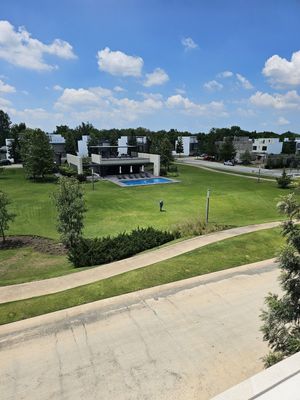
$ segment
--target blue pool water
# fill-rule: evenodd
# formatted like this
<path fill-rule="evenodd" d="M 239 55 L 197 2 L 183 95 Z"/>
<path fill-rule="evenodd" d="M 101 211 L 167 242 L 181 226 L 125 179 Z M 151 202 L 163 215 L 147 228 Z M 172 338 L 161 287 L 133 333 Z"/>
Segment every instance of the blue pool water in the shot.
<path fill-rule="evenodd" d="M 144 179 L 120 180 L 120 182 L 127 186 L 132 186 L 149 185 L 166 183 L 170 183 L 174 182 L 173 180 L 165 178 L 146 178 Z"/>

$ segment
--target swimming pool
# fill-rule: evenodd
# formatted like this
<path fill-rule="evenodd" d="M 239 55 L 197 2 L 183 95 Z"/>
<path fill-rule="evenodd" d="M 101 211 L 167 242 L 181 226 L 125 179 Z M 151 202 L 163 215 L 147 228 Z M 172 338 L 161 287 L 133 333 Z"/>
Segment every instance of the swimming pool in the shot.
<path fill-rule="evenodd" d="M 146 178 L 144 179 L 120 180 L 119 182 L 126 186 L 134 186 L 149 185 L 160 184 L 169 183 L 173 183 L 176 181 L 166 178 Z"/>

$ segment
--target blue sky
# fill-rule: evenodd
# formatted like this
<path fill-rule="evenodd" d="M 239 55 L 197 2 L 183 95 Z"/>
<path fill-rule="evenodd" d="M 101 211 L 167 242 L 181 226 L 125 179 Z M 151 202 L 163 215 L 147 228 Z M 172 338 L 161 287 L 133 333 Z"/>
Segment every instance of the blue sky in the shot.
<path fill-rule="evenodd" d="M 68 124 L 71 128 L 88 121 L 100 128 L 144 127 L 155 130 L 172 128 L 194 132 L 207 131 L 213 127 L 237 125 L 249 130 L 272 130 L 279 133 L 289 130 L 300 133 L 300 0 L 277 1 L 213 0 L 208 1 L 142 0 L 90 0 L 32 1 L 2 0 L 0 14 L 0 109 L 7 111 L 14 123 L 24 121 L 31 127 L 39 127 L 50 132 L 59 124 Z"/>

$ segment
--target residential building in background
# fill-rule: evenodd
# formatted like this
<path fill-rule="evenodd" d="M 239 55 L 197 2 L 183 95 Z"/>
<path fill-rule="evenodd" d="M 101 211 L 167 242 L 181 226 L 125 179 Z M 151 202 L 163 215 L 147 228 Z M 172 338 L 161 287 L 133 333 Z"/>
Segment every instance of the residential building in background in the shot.
<path fill-rule="evenodd" d="M 196 136 L 181 136 L 183 144 L 183 153 L 182 153 L 179 155 L 188 156 L 193 156 L 197 155 L 198 149 L 198 141 Z M 179 154 L 177 153 L 176 152 L 177 143 L 179 138 L 175 141 L 175 150 L 171 151 L 174 156 L 178 156 Z"/>

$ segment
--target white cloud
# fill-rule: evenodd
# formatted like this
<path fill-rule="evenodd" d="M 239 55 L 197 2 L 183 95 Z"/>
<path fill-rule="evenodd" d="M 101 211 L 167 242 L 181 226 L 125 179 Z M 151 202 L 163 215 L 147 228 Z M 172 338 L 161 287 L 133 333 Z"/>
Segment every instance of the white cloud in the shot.
<path fill-rule="evenodd" d="M 283 86 L 288 85 L 293 86 L 300 85 L 300 51 L 298 51 L 293 53 L 290 61 L 277 55 L 274 55 L 267 60 L 264 67 L 262 72 L 266 77 L 270 79 L 271 84 L 278 86 Z"/>
<path fill-rule="evenodd" d="M 16 92 L 16 91 L 15 87 L 12 86 L 8 84 L 5 84 L 0 78 L 0 93 L 12 93 Z"/>
<path fill-rule="evenodd" d="M 53 90 L 58 91 L 63 91 L 64 90 L 63 87 L 62 87 L 59 85 L 54 85 L 53 88 Z"/>
<path fill-rule="evenodd" d="M 83 89 L 84 88 L 76 89 L 72 88 L 64 89 L 64 91 L 55 104 L 55 109 L 58 110 L 63 111 L 77 121 L 88 120 L 99 120 L 112 121 L 134 121 L 143 115 L 150 114 L 164 107 L 161 94 L 142 94 L 144 98 L 143 100 L 138 100 L 130 99 L 126 97 L 122 98 L 117 98 L 111 90 L 100 87 L 95 88 Z"/>
<path fill-rule="evenodd" d="M 116 92 L 122 92 L 127 91 L 125 89 L 119 86 L 116 86 L 112 89 Z"/>
<path fill-rule="evenodd" d="M 142 84 L 146 87 L 150 87 L 156 85 L 161 85 L 165 83 L 169 80 L 169 78 L 167 74 L 164 70 L 160 68 L 156 68 L 152 73 L 146 74 L 146 81 Z"/>
<path fill-rule="evenodd" d="M 182 88 L 176 88 L 175 91 L 176 93 L 184 95 L 185 93 L 186 95 L 186 90 Z"/>
<path fill-rule="evenodd" d="M 111 51 L 107 46 L 104 50 L 98 51 L 97 56 L 99 69 L 101 70 L 117 76 L 132 76 L 137 77 L 141 76 L 143 65 L 143 60 L 141 57 L 128 55 L 120 51 Z"/>
<path fill-rule="evenodd" d="M 208 90 L 210 91 L 214 91 L 221 90 L 223 88 L 223 84 L 220 83 L 215 80 L 214 80 L 204 83 L 203 87 Z"/>
<path fill-rule="evenodd" d="M 1 98 L 0 96 L 0 108 L 4 108 L 5 109 L 11 105 L 11 102 L 8 100 L 4 98 Z"/>
<path fill-rule="evenodd" d="M 241 74 L 237 73 L 236 76 L 237 80 L 239 81 L 243 88 L 248 90 L 253 89 L 253 85 L 243 76 Z"/>
<path fill-rule="evenodd" d="M 18 31 L 15 30 L 14 26 L 7 21 L 0 21 L 0 57 L 13 65 L 39 71 L 47 70 L 48 71 L 57 68 L 56 66 L 46 63 L 43 57 L 46 54 L 53 55 L 67 60 L 76 58 L 71 45 L 67 42 L 60 39 L 55 39 L 52 43 L 47 45 L 36 39 L 32 38 L 30 33 L 23 27 L 19 27 Z"/>
<path fill-rule="evenodd" d="M 275 94 L 264 93 L 259 91 L 250 97 L 250 102 L 255 105 L 261 107 L 268 107 L 276 109 L 300 109 L 300 97 L 296 91 L 292 90 L 284 94 L 275 93 Z"/>
<path fill-rule="evenodd" d="M 221 73 L 217 74 L 217 77 L 220 78 L 228 78 L 233 76 L 234 75 L 233 72 L 226 70 L 228 71 L 219 72 Z"/>
<path fill-rule="evenodd" d="M 66 88 L 55 104 L 55 108 L 63 110 L 71 108 L 75 106 L 88 107 L 95 105 L 99 105 L 102 100 L 102 98 L 110 95 L 111 91 L 107 89 L 104 89 L 100 87 L 95 87 L 97 88 L 85 89 L 81 88 L 77 89 L 71 88 Z"/>
<path fill-rule="evenodd" d="M 208 115 L 206 114 L 221 116 L 228 116 L 224 109 L 224 105 L 222 101 L 218 102 L 214 101 L 206 104 L 195 103 L 186 97 L 184 97 L 179 94 L 168 97 L 166 101 L 166 106 L 172 109 L 180 109 L 183 113 L 191 115 Z"/>
<path fill-rule="evenodd" d="M 277 124 L 283 126 L 281 125 L 286 125 L 290 124 L 290 121 L 283 117 L 279 117 L 277 121 Z"/>
<path fill-rule="evenodd" d="M 192 38 L 188 37 L 181 39 L 181 43 L 187 51 L 188 50 L 194 49 L 198 47 L 198 44 L 194 42 L 194 40 Z"/>

